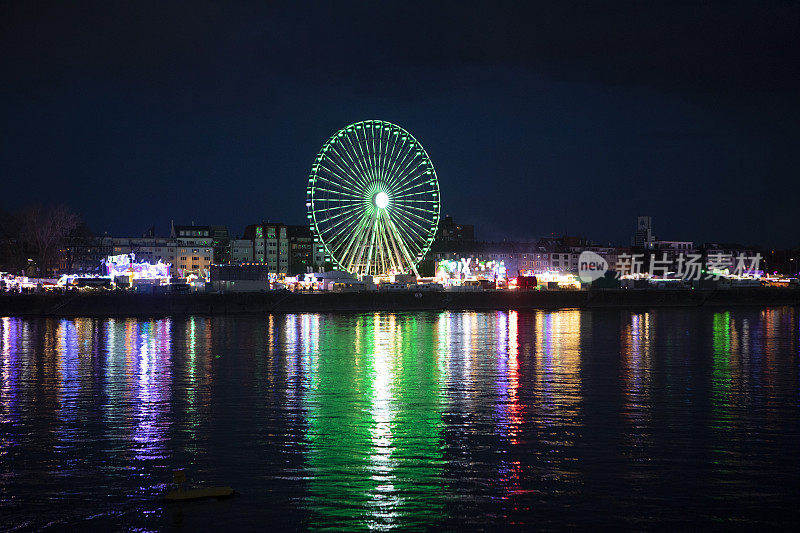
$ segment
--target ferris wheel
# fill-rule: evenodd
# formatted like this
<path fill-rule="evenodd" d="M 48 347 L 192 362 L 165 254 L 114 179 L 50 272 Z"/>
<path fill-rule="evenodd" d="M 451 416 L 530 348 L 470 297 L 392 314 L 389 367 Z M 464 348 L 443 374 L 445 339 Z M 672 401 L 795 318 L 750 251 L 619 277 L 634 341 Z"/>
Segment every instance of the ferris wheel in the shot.
<path fill-rule="evenodd" d="M 379 276 L 412 272 L 418 275 L 417 266 L 429 250 L 435 236 L 440 216 L 440 202 L 438 181 L 433 165 L 421 144 L 403 128 L 385 121 L 368 120 L 349 125 L 336 133 L 324 144 L 312 167 L 307 188 L 307 215 L 315 240 L 315 246 L 322 245 L 337 267 L 360 276 L 367 275 Z"/>

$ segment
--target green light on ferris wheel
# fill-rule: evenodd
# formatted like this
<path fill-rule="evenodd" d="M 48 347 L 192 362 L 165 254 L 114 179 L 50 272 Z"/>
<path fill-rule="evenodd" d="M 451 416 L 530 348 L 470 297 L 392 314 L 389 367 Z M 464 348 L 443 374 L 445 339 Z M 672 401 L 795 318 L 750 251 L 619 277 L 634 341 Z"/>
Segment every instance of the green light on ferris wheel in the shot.
<path fill-rule="evenodd" d="M 349 125 L 332 135 L 323 146 L 312 166 L 307 187 L 306 209 L 311 229 L 319 243 L 337 267 L 355 274 L 379 276 L 401 273 L 417 272 L 417 265 L 431 247 L 438 225 L 440 210 L 440 191 L 434 167 L 427 154 L 417 140 L 403 128 L 385 121 L 368 120 Z"/>

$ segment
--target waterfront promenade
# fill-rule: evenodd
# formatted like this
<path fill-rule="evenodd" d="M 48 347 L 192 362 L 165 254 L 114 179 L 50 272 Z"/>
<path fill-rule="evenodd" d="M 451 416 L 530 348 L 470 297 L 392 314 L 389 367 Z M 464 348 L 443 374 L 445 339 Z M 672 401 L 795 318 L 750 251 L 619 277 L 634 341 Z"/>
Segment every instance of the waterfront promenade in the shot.
<path fill-rule="evenodd" d="M 442 310 L 499 310 L 518 309 L 691 307 L 800 305 L 800 290 L 775 288 L 742 288 L 721 290 L 615 289 L 585 290 L 533 291 L 420 292 L 409 291 L 393 292 L 307 293 L 276 291 L 257 293 L 204 293 L 149 295 L 126 292 L 84 292 L 68 294 L 0 294 L 0 316 L 43 316 L 64 317 L 229 315 L 258 313 L 329 312 Z"/>

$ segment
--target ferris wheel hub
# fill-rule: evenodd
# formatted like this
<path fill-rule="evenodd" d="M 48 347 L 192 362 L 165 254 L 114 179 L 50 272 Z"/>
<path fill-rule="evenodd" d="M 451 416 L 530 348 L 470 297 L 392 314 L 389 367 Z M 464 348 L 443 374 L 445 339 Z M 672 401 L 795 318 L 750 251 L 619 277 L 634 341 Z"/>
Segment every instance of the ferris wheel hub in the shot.
<path fill-rule="evenodd" d="M 388 206 L 389 202 L 389 197 L 385 192 L 381 191 L 376 194 L 374 198 L 375 205 L 380 209 L 384 209 Z"/>

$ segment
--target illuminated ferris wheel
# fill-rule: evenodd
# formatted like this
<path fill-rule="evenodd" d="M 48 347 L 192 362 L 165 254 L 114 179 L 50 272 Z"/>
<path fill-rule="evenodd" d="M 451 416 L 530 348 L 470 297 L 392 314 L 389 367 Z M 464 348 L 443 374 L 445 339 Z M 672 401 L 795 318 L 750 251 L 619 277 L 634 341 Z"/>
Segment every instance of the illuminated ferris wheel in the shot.
<path fill-rule="evenodd" d="M 429 250 L 435 236 L 440 214 L 439 186 L 434 167 L 423 147 L 410 133 L 396 125 L 381 120 L 367 120 L 347 126 L 332 136 L 323 146 L 312 167 L 307 188 L 307 208 L 309 222 L 315 237 L 338 267 L 355 274 L 379 276 L 411 272 L 418 274 L 416 267 Z"/>

